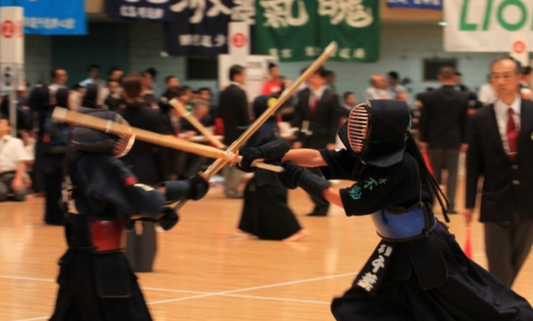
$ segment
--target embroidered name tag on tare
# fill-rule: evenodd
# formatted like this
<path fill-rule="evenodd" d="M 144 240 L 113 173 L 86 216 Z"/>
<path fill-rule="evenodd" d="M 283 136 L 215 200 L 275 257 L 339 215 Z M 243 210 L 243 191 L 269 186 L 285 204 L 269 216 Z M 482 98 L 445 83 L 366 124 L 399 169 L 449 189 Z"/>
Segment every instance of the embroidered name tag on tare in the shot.
<path fill-rule="evenodd" d="M 396 243 L 386 241 L 382 240 L 378 245 L 373 253 L 359 274 L 354 283 L 364 289 L 372 295 L 376 294 L 382 281 L 385 276 L 391 257 L 393 251 Z"/>

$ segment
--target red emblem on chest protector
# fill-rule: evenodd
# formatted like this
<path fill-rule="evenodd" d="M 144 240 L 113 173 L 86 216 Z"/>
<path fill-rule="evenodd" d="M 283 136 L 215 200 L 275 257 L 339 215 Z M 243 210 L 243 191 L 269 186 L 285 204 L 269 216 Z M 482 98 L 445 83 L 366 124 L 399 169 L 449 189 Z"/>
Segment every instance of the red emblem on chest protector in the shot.
<path fill-rule="evenodd" d="M 137 182 L 135 178 L 133 177 L 127 177 L 125 180 L 125 186 L 132 186 L 136 184 Z"/>

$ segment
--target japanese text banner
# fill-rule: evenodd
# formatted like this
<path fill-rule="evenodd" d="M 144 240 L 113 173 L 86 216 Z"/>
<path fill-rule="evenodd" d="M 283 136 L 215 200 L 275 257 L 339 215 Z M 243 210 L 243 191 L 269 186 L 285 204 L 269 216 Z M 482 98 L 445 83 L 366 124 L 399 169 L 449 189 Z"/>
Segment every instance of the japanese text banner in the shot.
<path fill-rule="evenodd" d="M 233 4 L 233 0 L 204 0 L 196 1 L 180 0 L 171 6 L 172 15 L 171 22 L 165 24 L 165 37 L 164 49 L 167 54 L 172 55 L 215 55 L 227 53 L 227 41 L 228 27 L 231 17 Z"/>
<path fill-rule="evenodd" d="M 106 0 L 106 12 L 109 17 L 114 19 L 150 22 L 170 22 L 172 13 L 170 9 L 171 5 L 177 2 L 177 0 Z"/>
<path fill-rule="evenodd" d="M 48 0 L 44 1 L 26 0 L 0 0 L 0 6 L 20 6 L 24 8 L 24 34 L 30 34 L 53 35 L 81 35 L 87 33 L 86 28 L 85 0 Z"/>
<path fill-rule="evenodd" d="M 313 61 L 331 41 L 337 41 L 339 50 L 329 59 L 333 61 L 352 62 L 376 62 L 379 56 L 380 29 L 379 12 L 379 1 L 368 0 L 257 0 L 256 5 L 255 52 L 259 54 L 266 54 L 278 56 L 280 61 Z"/>

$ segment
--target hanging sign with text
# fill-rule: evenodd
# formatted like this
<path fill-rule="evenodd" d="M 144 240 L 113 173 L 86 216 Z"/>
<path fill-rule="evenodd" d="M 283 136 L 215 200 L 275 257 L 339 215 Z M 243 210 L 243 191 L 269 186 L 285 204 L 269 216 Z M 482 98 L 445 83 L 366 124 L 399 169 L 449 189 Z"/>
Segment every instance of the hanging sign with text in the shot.
<path fill-rule="evenodd" d="M 533 48 L 533 0 L 446 0 L 444 11 L 446 26 L 444 32 L 444 47 L 446 51 L 496 52 L 520 52 L 527 48 Z M 510 40 L 515 32 L 526 36 L 516 40 L 510 44 Z"/>

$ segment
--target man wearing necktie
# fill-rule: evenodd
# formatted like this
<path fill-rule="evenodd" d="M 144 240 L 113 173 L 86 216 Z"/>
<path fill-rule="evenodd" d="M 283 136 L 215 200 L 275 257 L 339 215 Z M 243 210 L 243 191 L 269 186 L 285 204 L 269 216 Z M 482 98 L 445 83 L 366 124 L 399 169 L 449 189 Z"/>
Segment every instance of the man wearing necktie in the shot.
<path fill-rule="evenodd" d="M 327 71 L 321 67 L 312 75 L 307 80 L 308 87 L 299 92 L 298 97 L 298 103 L 295 110 L 294 126 L 299 129 L 297 138 L 292 148 L 335 149 L 336 134 L 338 127 L 340 107 L 338 97 L 334 90 L 330 89 L 326 84 Z M 329 208 L 329 203 L 324 203 L 320 200 L 311 198 L 315 206 L 312 212 L 307 215 L 311 216 L 326 216 Z M 315 174 L 322 175 L 318 168 L 308 168 Z"/>
<path fill-rule="evenodd" d="M 513 283 L 530 250 L 533 240 L 533 157 L 533 101 L 522 100 L 519 93 L 520 77 L 520 64 L 510 56 L 496 59 L 491 65 L 490 81 L 499 99 L 495 103 L 480 109 L 472 116 L 467 156 L 466 193 L 466 204 L 464 214 L 467 226 L 471 223 L 476 202 L 478 177 L 484 175 L 480 213 L 480 222 L 484 223 L 485 245 L 489 271 L 510 287 Z"/>

